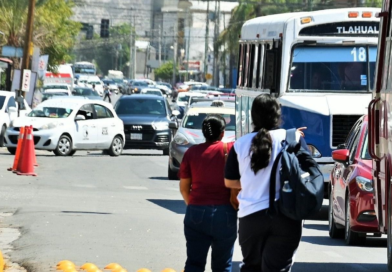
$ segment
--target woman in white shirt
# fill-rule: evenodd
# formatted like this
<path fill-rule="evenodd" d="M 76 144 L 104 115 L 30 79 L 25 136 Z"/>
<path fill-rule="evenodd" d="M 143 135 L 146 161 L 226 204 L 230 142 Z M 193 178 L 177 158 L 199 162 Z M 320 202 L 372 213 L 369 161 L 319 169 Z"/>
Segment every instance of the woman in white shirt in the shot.
<path fill-rule="evenodd" d="M 281 143 L 286 137 L 286 131 L 279 128 L 281 121 L 281 110 L 278 101 L 268 94 L 261 94 L 254 99 L 251 112 L 254 128 L 254 132 L 243 136 L 237 140 L 230 152 L 227 160 L 225 172 L 225 185 L 229 188 L 242 189 L 238 195 L 239 205 L 239 241 L 243 257 L 243 263 L 241 267 L 241 272 L 259 271 L 266 272 L 290 271 L 293 261 L 293 257 L 301 239 L 302 227 L 302 222 L 292 220 L 279 213 L 273 216 L 268 213 L 269 203 L 269 197 L 270 177 L 273 163 L 282 148 Z M 306 144 L 301 136 L 303 127 L 297 130 L 298 140 L 306 147 Z M 279 196 L 280 184 L 276 182 L 276 200 Z"/>

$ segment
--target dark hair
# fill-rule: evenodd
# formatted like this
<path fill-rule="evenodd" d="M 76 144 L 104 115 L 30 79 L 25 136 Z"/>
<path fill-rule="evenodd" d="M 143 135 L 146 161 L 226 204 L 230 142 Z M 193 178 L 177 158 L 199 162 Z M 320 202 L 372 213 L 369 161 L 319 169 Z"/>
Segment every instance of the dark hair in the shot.
<path fill-rule="evenodd" d="M 268 166 L 271 158 L 272 146 L 272 140 L 268 131 L 273 129 L 278 128 L 281 122 L 281 111 L 280 106 L 277 100 L 272 96 L 268 94 L 261 94 L 256 97 L 253 102 L 251 112 L 252 119 L 254 127 L 254 132 L 257 132 L 256 136 L 253 138 L 250 149 L 251 161 L 251 168 L 255 174 L 260 170 Z"/>
<path fill-rule="evenodd" d="M 225 119 L 220 115 L 216 114 L 210 114 L 203 120 L 202 127 L 202 132 L 207 141 L 213 142 L 219 140 L 219 138 L 221 134 L 225 129 L 226 125 Z"/>

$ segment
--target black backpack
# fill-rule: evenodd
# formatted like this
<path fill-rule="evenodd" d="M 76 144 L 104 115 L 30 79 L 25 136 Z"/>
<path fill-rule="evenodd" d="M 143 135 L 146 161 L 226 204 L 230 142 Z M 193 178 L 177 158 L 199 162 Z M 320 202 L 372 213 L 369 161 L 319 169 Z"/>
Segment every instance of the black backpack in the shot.
<path fill-rule="evenodd" d="M 303 148 L 296 140 L 296 129 L 291 129 L 286 131 L 286 138 L 282 143 L 283 148 L 274 161 L 270 179 L 270 203 L 269 213 L 273 215 L 279 212 L 289 218 L 296 220 L 301 220 L 306 219 L 318 212 L 321 208 L 324 194 L 324 179 L 316 161 L 313 158 L 308 151 Z M 275 202 L 276 174 L 279 163 L 281 161 L 281 168 L 279 169 L 281 186 L 279 199 Z"/>

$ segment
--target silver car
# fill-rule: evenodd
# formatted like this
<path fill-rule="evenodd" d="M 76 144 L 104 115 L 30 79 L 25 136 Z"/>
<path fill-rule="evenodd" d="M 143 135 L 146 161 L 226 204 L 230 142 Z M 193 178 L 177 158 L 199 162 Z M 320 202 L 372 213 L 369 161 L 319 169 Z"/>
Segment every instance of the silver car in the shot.
<path fill-rule="evenodd" d="M 235 140 L 235 112 L 234 103 L 228 103 L 224 104 L 224 102 L 218 103 L 214 102 L 206 104 L 207 103 L 200 103 L 199 107 L 197 103 L 189 109 L 183 119 L 179 128 L 170 144 L 169 151 L 168 176 L 170 180 L 178 179 L 178 173 L 182 159 L 187 149 L 193 145 L 205 142 L 205 139 L 202 133 L 202 123 L 208 114 L 220 114 L 225 118 L 226 124 L 225 137 L 221 140 L 224 142 L 230 142 Z M 234 104 L 229 106 L 228 104 Z"/>

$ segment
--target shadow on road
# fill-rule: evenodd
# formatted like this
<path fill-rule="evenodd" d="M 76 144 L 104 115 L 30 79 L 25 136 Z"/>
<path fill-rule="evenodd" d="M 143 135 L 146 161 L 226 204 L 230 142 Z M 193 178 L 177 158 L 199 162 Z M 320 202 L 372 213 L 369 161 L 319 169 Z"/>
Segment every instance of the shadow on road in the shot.
<path fill-rule="evenodd" d="M 328 231 L 329 228 L 328 225 L 312 224 L 307 224 L 305 219 L 304 227 L 303 225 L 304 228 L 317 230 L 324 231 Z"/>
<path fill-rule="evenodd" d="M 388 272 L 386 264 L 378 264 L 358 263 L 360 264 L 354 263 L 313 263 L 295 262 L 292 268 L 291 272 L 315 272 L 313 271 L 322 272 L 328 272 L 332 271 L 337 272 L 348 272 L 367 271 Z M 241 262 L 233 262 L 232 272 L 240 272 L 239 266 Z"/>
<path fill-rule="evenodd" d="M 166 177 L 149 177 L 149 179 L 154 180 L 170 180 Z"/>
<path fill-rule="evenodd" d="M 348 272 L 367 271 L 388 272 L 386 264 L 379 264 L 357 263 L 309 263 L 297 262 L 299 263 L 294 263 L 293 267 L 291 271 L 294 272 L 315 272 L 313 271 L 322 272 L 327 272 L 331 271 L 340 272 Z"/>
<path fill-rule="evenodd" d="M 345 246 L 349 249 L 351 247 L 346 245 L 343 239 L 332 239 L 328 236 L 303 236 L 301 240 L 301 242 L 305 242 L 313 244 L 321 245 L 326 246 Z M 386 248 L 387 244 L 386 238 L 375 238 L 371 236 L 368 236 L 366 240 L 365 244 L 360 246 L 360 247 L 373 248 Z"/>
<path fill-rule="evenodd" d="M 169 210 L 175 213 L 180 214 L 185 214 L 186 208 L 186 206 L 183 200 L 173 200 L 155 199 L 148 199 L 146 200 L 159 206 Z"/>

